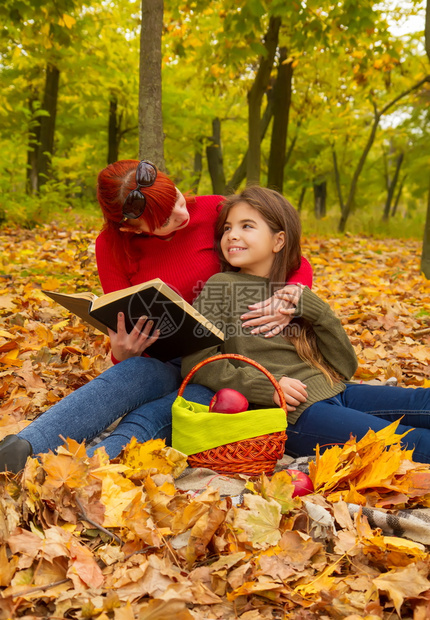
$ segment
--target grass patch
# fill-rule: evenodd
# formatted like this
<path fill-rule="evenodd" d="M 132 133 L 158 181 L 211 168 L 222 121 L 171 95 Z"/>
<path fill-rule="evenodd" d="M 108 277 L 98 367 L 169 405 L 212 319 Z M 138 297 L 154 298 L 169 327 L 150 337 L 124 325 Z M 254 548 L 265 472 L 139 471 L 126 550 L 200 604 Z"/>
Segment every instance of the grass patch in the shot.
<path fill-rule="evenodd" d="M 411 239 L 422 240 L 423 238 L 425 223 L 425 213 L 416 211 L 409 215 L 398 214 L 387 222 L 383 222 L 380 215 L 376 216 L 372 213 L 364 211 L 357 211 L 351 214 L 347 222 L 346 233 L 354 235 L 367 236 L 378 238 L 388 238 Z M 337 237 L 341 237 L 343 234 L 338 232 L 338 227 L 340 216 L 339 209 L 332 208 L 323 219 L 316 219 L 313 212 L 307 211 L 301 213 L 302 228 L 304 235 L 315 235 Z"/>

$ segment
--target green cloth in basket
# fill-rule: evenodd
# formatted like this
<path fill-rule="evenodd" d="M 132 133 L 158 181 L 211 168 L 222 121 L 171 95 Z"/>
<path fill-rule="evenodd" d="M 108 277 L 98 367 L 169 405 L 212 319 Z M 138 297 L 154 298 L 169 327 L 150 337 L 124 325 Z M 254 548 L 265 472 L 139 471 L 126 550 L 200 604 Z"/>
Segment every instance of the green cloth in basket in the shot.
<path fill-rule="evenodd" d="M 251 410 L 234 414 L 226 414 L 209 412 L 209 407 L 201 404 L 188 401 L 179 395 L 172 405 L 172 447 L 187 455 L 191 455 L 226 444 L 263 435 L 286 430 L 287 423 L 285 410 L 279 408 Z"/>

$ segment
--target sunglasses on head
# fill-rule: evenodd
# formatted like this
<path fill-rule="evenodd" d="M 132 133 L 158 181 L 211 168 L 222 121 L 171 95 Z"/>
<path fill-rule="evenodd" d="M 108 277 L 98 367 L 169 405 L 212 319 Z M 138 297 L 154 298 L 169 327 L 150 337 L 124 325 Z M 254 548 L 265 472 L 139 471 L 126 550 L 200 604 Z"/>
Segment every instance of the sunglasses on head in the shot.
<path fill-rule="evenodd" d="M 146 206 L 146 196 L 141 192 L 140 188 L 145 187 L 149 187 L 154 184 L 157 177 L 157 169 L 154 164 L 146 160 L 142 160 L 138 165 L 136 171 L 136 180 L 137 188 L 129 192 L 123 204 L 122 212 L 123 216 L 121 222 L 123 222 L 127 219 L 137 219 L 144 213 Z"/>

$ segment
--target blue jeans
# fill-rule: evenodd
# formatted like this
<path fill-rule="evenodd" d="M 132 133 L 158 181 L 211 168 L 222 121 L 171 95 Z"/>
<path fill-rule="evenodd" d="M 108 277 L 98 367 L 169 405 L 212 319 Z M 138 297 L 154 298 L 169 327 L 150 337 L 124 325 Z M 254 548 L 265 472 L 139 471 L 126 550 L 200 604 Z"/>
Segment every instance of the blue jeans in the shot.
<path fill-rule="evenodd" d="M 402 418 L 402 422 L 398 425 L 397 433 L 401 434 L 413 428 L 402 441 L 403 446 L 414 450 L 413 459 L 418 462 L 430 463 L 430 389 L 420 388 L 408 388 L 359 384 L 348 384 L 344 392 L 334 397 L 313 404 L 304 411 L 295 424 L 289 424 L 287 430 L 286 452 L 294 457 L 312 455 L 318 443 L 320 447 L 332 444 L 342 444 L 349 440 L 351 434 L 360 440 L 370 428 L 376 432 L 392 422 Z"/>
<path fill-rule="evenodd" d="M 92 456 L 95 450 L 103 446 L 111 459 L 117 456 L 124 446 L 128 444 L 133 436 L 141 443 L 152 438 L 160 438 L 165 439 L 167 445 L 171 445 L 172 424 L 172 405 L 177 396 L 177 389 L 164 397 L 143 405 L 128 413 L 109 436 L 95 446 L 88 449 L 88 454 Z M 208 388 L 195 384 L 190 384 L 185 388 L 183 396 L 188 400 L 208 405 L 214 393 Z"/>
<path fill-rule="evenodd" d="M 19 437 L 28 440 L 32 446 L 34 454 L 53 450 L 63 443 L 62 437 L 89 442 L 119 418 L 125 416 L 113 433 L 113 438 L 109 437 L 95 447 L 105 445 L 110 458 L 114 458 L 134 435 L 141 442 L 158 437 L 170 439 L 171 406 L 181 382 L 180 367 L 174 363 L 164 363 L 152 358 L 133 357 L 110 368 L 94 379 L 57 403 L 19 433 Z M 186 387 L 184 397 L 207 404 L 214 393 L 202 386 L 192 385 Z M 94 453 L 94 448 L 88 451 Z"/>

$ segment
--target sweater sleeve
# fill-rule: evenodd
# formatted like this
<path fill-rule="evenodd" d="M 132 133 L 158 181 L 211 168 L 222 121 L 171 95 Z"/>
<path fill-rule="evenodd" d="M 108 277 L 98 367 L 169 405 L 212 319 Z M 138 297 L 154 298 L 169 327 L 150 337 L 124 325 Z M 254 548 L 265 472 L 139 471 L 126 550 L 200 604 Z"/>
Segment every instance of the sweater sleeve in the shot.
<path fill-rule="evenodd" d="M 273 407 L 274 387 L 268 378 L 260 371 L 245 362 L 234 362 L 228 359 L 223 359 L 206 364 L 194 374 L 189 382 L 204 385 L 215 391 L 224 388 L 233 388 L 240 392 L 252 403 L 257 403 L 264 406 Z M 231 325 L 233 320 L 226 312 L 221 317 L 219 312 L 212 314 L 208 309 L 210 305 L 209 296 L 210 282 L 218 277 L 214 276 L 207 283 L 193 305 L 199 312 L 204 313 L 205 317 L 215 324 Z M 196 364 L 214 355 L 226 352 L 224 344 L 217 347 L 207 348 L 182 358 L 182 374 L 184 378 Z"/>
<path fill-rule="evenodd" d="M 313 271 L 310 263 L 306 258 L 302 257 L 300 267 L 296 271 L 292 273 L 290 278 L 288 279 L 287 284 L 302 284 L 309 287 L 311 290 L 313 281 Z"/>
<path fill-rule="evenodd" d="M 99 277 L 103 290 L 105 294 L 126 288 L 132 285 L 132 283 L 126 273 L 121 268 L 112 258 L 112 254 L 107 237 L 102 233 L 97 237 L 96 244 L 96 258 Z"/>
<path fill-rule="evenodd" d="M 357 358 L 353 347 L 339 319 L 330 308 L 329 304 L 323 301 L 307 287 L 303 292 L 296 310 L 296 315 L 308 320 L 312 325 L 317 337 L 317 344 L 321 353 L 334 369 L 348 380 L 353 376 L 358 367 Z"/>

